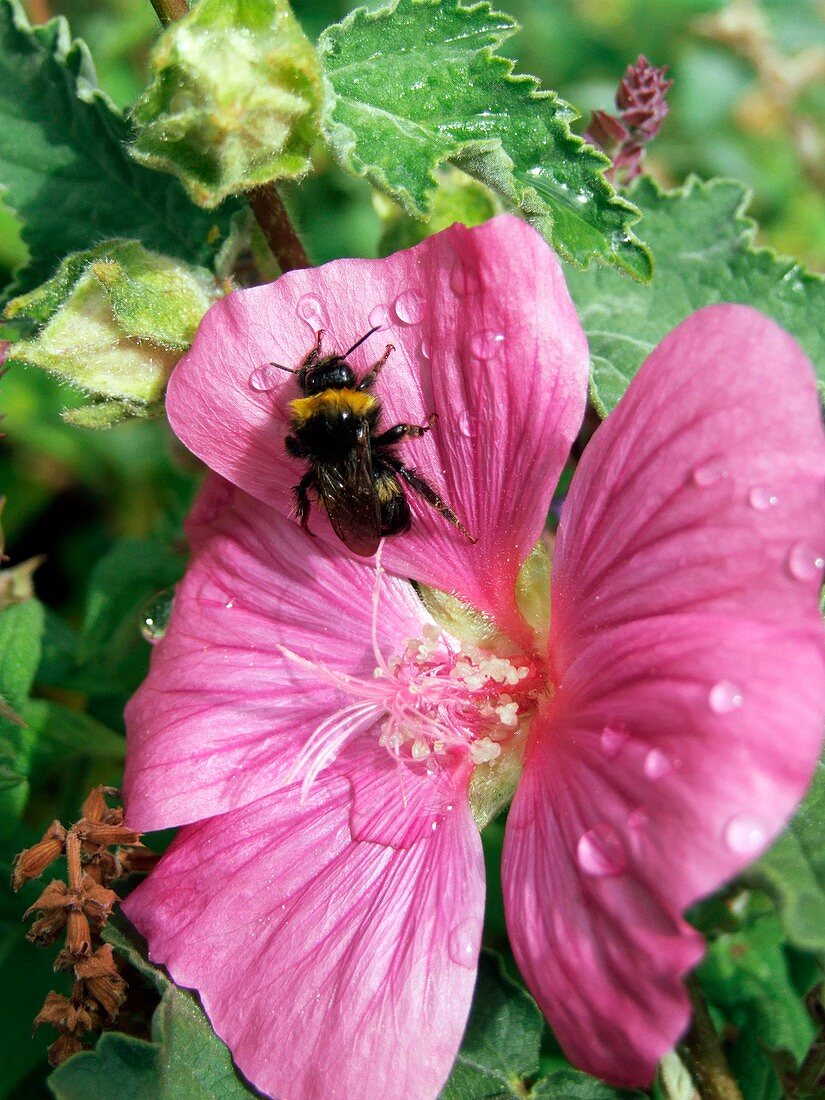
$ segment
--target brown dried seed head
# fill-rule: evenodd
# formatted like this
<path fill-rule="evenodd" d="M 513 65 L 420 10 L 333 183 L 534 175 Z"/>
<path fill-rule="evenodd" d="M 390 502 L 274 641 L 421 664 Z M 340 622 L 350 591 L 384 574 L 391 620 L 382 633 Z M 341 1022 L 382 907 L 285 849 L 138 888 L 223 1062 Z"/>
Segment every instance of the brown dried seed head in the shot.
<path fill-rule="evenodd" d="M 106 924 L 114 906 L 119 901 L 118 894 L 96 882 L 89 875 L 84 875 L 80 890 L 83 912 L 98 929 Z"/>
<path fill-rule="evenodd" d="M 74 1015 L 74 1007 L 68 998 L 51 990 L 46 996 L 43 1006 L 33 1022 L 33 1030 L 37 1030 L 41 1026 L 45 1024 L 63 1031 L 68 1025 L 69 1017 Z"/>
<path fill-rule="evenodd" d="M 12 879 L 13 890 L 17 890 L 27 881 L 39 877 L 48 866 L 63 853 L 66 834 L 65 829 L 55 820 L 38 843 L 21 853 L 15 858 Z"/>
<path fill-rule="evenodd" d="M 106 801 L 106 797 L 119 798 L 121 793 L 114 787 L 100 786 L 93 789 L 85 800 L 81 810 L 81 818 L 89 822 L 104 822 L 108 824 L 121 824 L 123 819 L 123 811 L 121 807 L 109 807 Z"/>
<path fill-rule="evenodd" d="M 78 963 L 75 968 L 76 977 L 83 980 L 88 995 L 96 1001 L 100 1008 L 110 1020 L 114 1020 L 126 995 L 126 982 L 118 972 L 115 964 L 111 945 L 105 944 L 89 958 Z"/>
<path fill-rule="evenodd" d="M 72 960 L 68 965 L 73 965 L 78 960 L 87 956 L 91 953 L 91 936 L 89 920 L 84 912 L 76 910 L 70 910 L 68 914 L 66 940 L 66 946 L 57 959 L 62 963 L 64 958 Z M 56 963 L 56 968 L 63 969 L 67 967 Z"/>
<path fill-rule="evenodd" d="M 48 1047 L 48 1061 L 53 1066 L 58 1066 L 75 1054 L 83 1050 L 83 1045 L 74 1033 L 66 1032 L 59 1036 L 57 1040 Z"/>

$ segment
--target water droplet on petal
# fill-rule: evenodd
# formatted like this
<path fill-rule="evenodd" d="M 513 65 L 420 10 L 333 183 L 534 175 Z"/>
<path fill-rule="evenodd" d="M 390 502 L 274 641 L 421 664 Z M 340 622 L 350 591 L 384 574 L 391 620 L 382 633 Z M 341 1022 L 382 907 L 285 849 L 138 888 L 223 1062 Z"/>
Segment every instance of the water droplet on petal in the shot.
<path fill-rule="evenodd" d="M 713 686 L 709 694 L 709 703 L 711 710 L 718 714 L 728 714 L 743 706 L 744 697 L 740 688 L 730 681 L 722 680 Z"/>
<path fill-rule="evenodd" d="M 308 294 L 300 299 L 297 305 L 297 312 L 299 317 L 310 325 L 316 332 L 325 327 L 328 323 L 327 315 L 323 305 L 315 296 Z"/>
<path fill-rule="evenodd" d="M 484 329 L 472 335 L 469 342 L 471 354 L 482 360 L 488 360 L 492 358 L 500 351 L 504 341 L 504 334 L 488 329 Z"/>
<path fill-rule="evenodd" d="M 587 874 L 598 877 L 614 876 L 619 874 L 626 868 L 626 855 L 620 839 L 615 829 L 607 824 L 599 824 L 582 835 L 577 845 L 577 857 L 580 868 Z"/>
<path fill-rule="evenodd" d="M 629 732 L 623 726 L 615 725 L 606 725 L 602 731 L 600 741 L 603 752 L 610 758 L 615 758 L 629 738 Z"/>
<path fill-rule="evenodd" d="M 696 485 L 703 488 L 715 484 L 727 476 L 727 470 L 723 462 L 719 460 L 712 460 L 695 468 L 693 472 L 693 480 Z"/>
<path fill-rule="evenodd" d="M 461 411 L 458 418 L 458 428 L 460 433 L 467 438 L 473 438 L 475 435 L 475 426 L 469 414 L 465 411 Z"/>
<path fill-rule="evenodd" d="M 385 305 L 377 305 L 370 311 L 368 319 L 371 328 L 384 329 L 388 328 L 390 324 L 390 313 L 388 309 Z"/>
<path fill-rule="evenodd" d="M 755 486 L 750 491 L 748 497 L 749 504 L 756 510 L 761 511 L 765 511 L 777 505 L 779 501 L 778 497 L 765 487 L 759 486 Z"/>
<path fill-rule="evenodd" d="M 656 748 L 652 748 L 647 754 L 643 766 L 646 777 L 651 780 L 660 780 L 672 771 L 672 763 L 668 756 L 663 752 Z"/>
<path fill-rule="evenodd" d="M 422 340 L 419 344 L 418 350 L 423 359 L 430 360 L 430 350 L 429 345 L 426 340 Z"/>
<path fill-rule="evenodd" d="M 798 542 L 791 548 L 788 558 L 788 568 L 791 575 L 799 581 L 818 581 L 825 564 L 825 558 L 809 545 L 803 542 Z"/>
<path fill-rule="evenodd" d="M 468 919 L 460 923 L 450 932 L 448 940 L 448 952 L 453 962 L 469 969 L 474 969 L 477 963 L 479 946 L 478 930 L 476 922 Z"/>
<path fill-rule="evenodd" d="M 394 308 L 396 316 L 402 323 L 410 325 L 420 323 L 424 318 L 426 311 L 426 303 L 420 295 L 413 291 L 404 291 L 395 299 Z"/>
<path fill-rule="evenodd" d="M 285 376 L 284 372 L 275 367 L 267 365 L 258 368 L 252 372 L 249 378 L 249 384 L 252 389 L 258 392 L 266 392 L 275 388 L 279 382 L 282 382 Z"/>
<path fill-rule="evenodd" d="M 763 848 L 766 840 L 766 830 L 764 822 L 757 816 L 743 811 L 730 819 L 725 828 L 724 835 L 725 840 L 731 851 L 744 856 L 753 856 Z"/>

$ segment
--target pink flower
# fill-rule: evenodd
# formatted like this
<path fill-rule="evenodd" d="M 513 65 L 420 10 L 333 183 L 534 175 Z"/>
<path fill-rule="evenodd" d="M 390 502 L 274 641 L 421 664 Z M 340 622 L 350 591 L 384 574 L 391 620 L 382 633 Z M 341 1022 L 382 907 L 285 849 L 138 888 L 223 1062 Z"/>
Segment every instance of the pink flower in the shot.
<path fill-rule="evenodd" d="M 197 989 L 213 1024 L 250 1080 L 276 1098 L 433 1098 L 450 1070 L 468 1014 L 482 925 L 484 871 L 477 823 L 516 792 L 507 825 L 503 870 L 508 929 L 521 971 L 573 1062 L 617 1084 L 644 1084 L 689 1021 L 682 976 L 702 957 L 703 941 L 680 914 L 756 856 L 781 829 L 812 775 L 825 713 L 825 670 L 817 595 L 825 543 L 822 497 L 825 450 L 812 371 L 793 339 L 755 310 L 714 306 L 685 320 L 649 357 L 622 402 L 588 445 L 567 499 L 554 555 L 551 627 L 539 542 L 553 488 L 583 412 L 587 350 L 556 261 L 534 231 L 508 215 L 472 231 L 456 226 L 384 261 L 343 260 L 230 296 L 212 308 L 170 384 L 169 413 L 177 434 L 214 469 L 188 524 L 193 558 L 147 681 L 130 705 L 127 786 L 129 827 L 146 830 L 185 825 L 160 865 L 126 902 L 126 910 L 177 982 Z M 350 554 L 316 513 L 312 540 L 288 517 L 301 466 L 283 454 L 287 402 L 297 395 L 294 380 L 265 363 L 299 364 L 321 326 L 333 348 L 347 348 L 383 315 L 388 326 L 352 355 L 359 374 L 392 342 L 396 348 L 377 384 L 388 424 L 440 414 L 432 433 L 402 448 L 478 537 L 474 545 L 415 497 L 412 532 L 384 542 L 382 564 Z"/>

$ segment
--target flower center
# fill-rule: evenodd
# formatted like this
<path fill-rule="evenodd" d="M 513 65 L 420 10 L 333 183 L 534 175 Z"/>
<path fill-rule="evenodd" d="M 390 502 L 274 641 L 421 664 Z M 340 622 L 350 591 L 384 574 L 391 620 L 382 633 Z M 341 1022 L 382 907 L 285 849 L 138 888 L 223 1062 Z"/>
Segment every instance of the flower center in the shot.
<path fill-rule="evenodd" d="M 380 742 L 397 760 L 420 760 L 457 753 L 468 754 L 473 764 L 486 764 L 499 757 L 505 745 L 520 734 L 523 721 L 532 712 L 537 688 L 537 672 L 530 659 L 514 659 L 487 654 L 469 643 L 458 643 L 433 624 L 425 624 L 421 638 L 408 640 L 402 653 L 375 667 L 374 677 L 384 690 L 384 714 Z"/>

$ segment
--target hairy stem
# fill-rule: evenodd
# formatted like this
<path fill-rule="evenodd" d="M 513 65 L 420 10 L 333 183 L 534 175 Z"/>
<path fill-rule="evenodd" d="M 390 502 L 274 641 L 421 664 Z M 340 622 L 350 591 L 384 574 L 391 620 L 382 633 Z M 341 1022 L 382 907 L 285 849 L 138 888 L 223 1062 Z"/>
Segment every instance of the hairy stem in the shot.
<path fill-rule="evenodd" d="M 164 27 L 179 19 L 188 13 L 189 9 L 187 0 L 151 0 L 152 5 L 160 21 Z"/>
<path fill-rule="evenodd" d="M 245 196 L 266 240 L 269 247 L 283 272 L 313 266 L 295 229 L 274 183 L 268 183 L 247 192 Z M 188 0 L 150 0 L 160 21 L 166 27 L 189 12 Z"/>
<path fill-rule="evenodd" d="M 282 271 L 286 271 L 313 266 L 298 236 L 274 184 L 270 183 L 247 192 L 246 197 L 266 240 Z"/>
<path fill-rule="evenodd" d="M 743 1100 L 741 1092 L 733 1076 L 724 1054 L 714 1025 L 700 987 L 695 978 L 691 976 L 686 983 L 691 999 L 693 1014 L 691 1026 L 682 1044 L 702 1100 Z"/>

